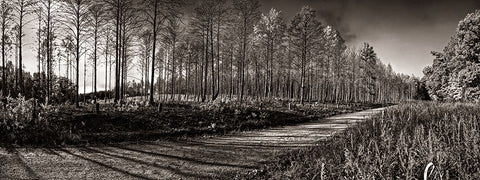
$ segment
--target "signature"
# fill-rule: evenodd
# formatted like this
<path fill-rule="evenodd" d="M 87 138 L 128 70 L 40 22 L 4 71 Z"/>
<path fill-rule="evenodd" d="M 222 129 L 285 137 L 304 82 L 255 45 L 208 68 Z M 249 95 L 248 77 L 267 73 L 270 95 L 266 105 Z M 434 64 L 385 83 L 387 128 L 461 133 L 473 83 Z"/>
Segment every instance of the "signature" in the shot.
<path fill-rule="evenodd" d="M 428 175 L 429 177 L 433 172 L 435 168 L 434 164 L 431 162 L 429 163 L 428 163 L 424 171 L 424 180 L 427 180 L 428 179 Z M 429 173 L 429 169 L 431 169 L 430 171 Z"/>

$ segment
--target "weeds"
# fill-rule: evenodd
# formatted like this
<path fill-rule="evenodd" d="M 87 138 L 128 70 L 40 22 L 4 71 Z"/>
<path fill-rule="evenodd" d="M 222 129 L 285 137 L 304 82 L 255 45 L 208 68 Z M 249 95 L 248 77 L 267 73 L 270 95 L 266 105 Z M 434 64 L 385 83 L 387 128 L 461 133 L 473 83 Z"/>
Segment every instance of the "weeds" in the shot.
<path fill-rule="evenodd" d="M 56 107 L 48 105 L 40 104 L 34 99 L 27 100 L 22 95 L 17 98 L 6 97 L 6 101 L 0 103 L 0 107 L 4 108 L 0 112 L 0 134 L 2 135 L 1 142 L 6 142 L 21 143 L 27 140 L 40 141 L 36 136 L 41 135 L 51 135 L 51 129 L 47 128 L 49 125 L 49 114 L 59 111 Z"/>
<path fill-rule="evenodd" d="M 241 178 L 284 179 L 414 179 L 422 179 L 427 164 L 432 163 L 435 167 L 434 171 L 429 175 L 429 179 L 474 179 L 480 177 L 480 146 L 479 121 L 480 107 L 476 104 L 409 103 L 388 110 L 381 115 L 375 117 L 363 124 L 349 129 L 343 133 L 327 141 L 321 143 L 316 147 L 286 152 L 271 159 L 271 163 L 267 164 L 254 175 L 250 173 L 239 177 Z"/>
<path fill-rule="evenodd" d="M 55 146 L 67 144 L 75 145 L 90 144 L 102 144 L 128 141 L 149 140 L 154 140 L 187 136 L 198 136 L 208 134 L 216 134 L 221 135 L 226 133 L 295 124 L 305 122 L 327 116 L 359 110 L 372 107 L 367 105 L 359 106 L 344 106 L 340 108 L 333 106 L 328 107 L 316 106 L 299 106 L 295 109 L 289 110 L 284 102 L 271 100 L 267 101 L 245 101 L 241 102 L 228 100 L 219 100 L 207 103 L 189 102 L 169 102 L 162 105 L 163 110 L 159 112 L 156 107 L 150 107 L 147 102 L 137 99 L 128 99 L 116 105 L 108 104 L 99 105 L 101 110 L 97 115 L 94 104 L 82 104 L 82 108 L 76 108 L 72 105 L 66 104 L 55 106 L 46 106 L 36 103 L 34 99 L 28 100 L 21 98 L 15 99 L 9 98 L 5 109 L 0 110 L 0 145 L 4 146 L 13 144 L 22 145 L 47 146 Z"/>

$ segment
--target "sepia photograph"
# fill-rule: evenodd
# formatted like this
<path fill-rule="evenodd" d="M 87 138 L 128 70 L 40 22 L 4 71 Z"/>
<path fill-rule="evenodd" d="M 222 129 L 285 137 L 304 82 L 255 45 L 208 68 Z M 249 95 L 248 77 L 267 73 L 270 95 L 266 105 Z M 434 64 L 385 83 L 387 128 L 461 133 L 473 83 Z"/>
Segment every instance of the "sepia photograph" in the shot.
<path fill-rule="evenodd" d="M 399 179 L 417 180 L 480 179 L 480 0 L 0 0 L 0 180 L 99 179 L 103 180 L 158 179 L 272 180 Z"/>

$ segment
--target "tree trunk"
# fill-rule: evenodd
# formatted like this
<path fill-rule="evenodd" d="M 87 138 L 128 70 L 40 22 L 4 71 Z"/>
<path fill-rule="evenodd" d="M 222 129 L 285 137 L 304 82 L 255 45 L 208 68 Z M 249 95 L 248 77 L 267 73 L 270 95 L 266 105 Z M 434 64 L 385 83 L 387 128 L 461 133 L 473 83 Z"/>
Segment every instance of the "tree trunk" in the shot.
<path fill-rule="evenodd" d="M 76 97 L 76 106 L 77 108 L 80 107 L 79 102 L 78 95 L 79 97 L 79 91 L 78 93 L 79 85 L 79 70 L 80 64 L 79 66 L 80 50 L 80 25 L 79 20 L 80 22 L 80 17 L 79 15 L 75 18 L 77 19 L 76 28 L 77 33 L 76 36 L 76 48 L 75 46 L 76 52 L 76 62 L 77 66 L 76 71 L 76 86 L 77 90 Z M 77 14 L 79 14 L 79 10 L 77 8 Z"/>
<path fill-rule="evenodd" d="M 121 34 L 120 29 L 120 4 L 121 0 L 117 0 L 116 15 L 116 21 L 115 26 L 116 24 L 116 29 L 115 33 L 116 33 L 115 52 L 115 92 L 114 103 L 118 103 L 120 97 L 119 90 L 119 77 L 120 71 L 119 73 L 120 67 L 119 60 L 120 62 L 119 55 L 120 57 L 119 50 L 120 46 L 119 46 Z"/>
<path fill-rule="evenodd" d="M 157 14 L 158 4 L 158 0 L 155 0 L 154 6 L 154 10 L 153 29 L 153 39 L 152 58 L 152 66 L 151 64 L 152 70 L 151 74 L 150 91 L 150 96 L 149 101 L 151 106 L 152 105 L 154 104 L 154 100 L 153 96 L 154 92 L 154 82 L 155 64 L 155 59 L 156 53 L 155 55 L 156 49 L 157 31 Z M 158 83 L 160 83 L 159 81 Z"/>
<path fill-rule="evenodd" d="M 23 72 L 23 66 L 22 59 L 23 61 L 22 50 L 22 42 L 23 36 L 22 38 L 23 32 L 23 27 L 24 5 L 22 0 L 22 4 L 20 8 L 19 21 L 20 19 L 19 26 L 19 30 L 18 34 L 19 42 L 19 92 L 22 94 L 24 94 L 24 89 Z"/>
<path fill-rule="evenodd" d="M 94 22 L 96 23 L 94 33 L 94 102 L 96 105 L 97 101 L 97 44 L 98 38 L 97 34 L 98 28 L 98 22 Z"/>

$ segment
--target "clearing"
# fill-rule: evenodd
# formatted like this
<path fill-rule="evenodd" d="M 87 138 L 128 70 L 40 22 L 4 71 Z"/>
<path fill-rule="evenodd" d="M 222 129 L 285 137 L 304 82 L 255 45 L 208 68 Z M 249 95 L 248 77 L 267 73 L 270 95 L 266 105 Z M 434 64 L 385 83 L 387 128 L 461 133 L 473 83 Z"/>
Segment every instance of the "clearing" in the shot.
<path fill-rule="evenodd" d="M 367 118 L 384 110 L 386 108 L 377 108 L 354 113 L 340 115 L 291 126 L 254 131 L 250 131 L 224 136 L 216 136 L 189 138 L 185 140 L 144 141 L 139 143 L 123 143 L 105 146 L 90 146 L 55 148 L 0 148 L 0 162 L 6 162 L 0 165 L 0 179 L 126 179 L 171 179 L 186 178 L 191 179 L 222 178 L 220 174 L 228 174 L 235 171 L 249 171 L 258 168 L 265 160 L 280 151 L 305 146 L 314 146 L 319 140 L 323 140 Z"/>

